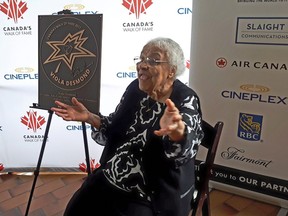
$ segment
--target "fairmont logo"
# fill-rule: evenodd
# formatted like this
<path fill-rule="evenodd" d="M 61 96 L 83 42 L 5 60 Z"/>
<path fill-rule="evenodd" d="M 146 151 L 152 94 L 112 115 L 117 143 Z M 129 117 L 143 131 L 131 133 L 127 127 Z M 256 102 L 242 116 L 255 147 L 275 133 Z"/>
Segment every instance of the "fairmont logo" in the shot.
<path fill-rule="evenodd" d="M 267 168 L 270 163 L 271 165 L 272 161 L 270 160 L 271 161 L 261 159 L 249 158 L 244 156 L 245 150 L 236 148 L 237 147 L 228 147 L 226 151 L 221 152 L 221 157 L 226 160 L 233 160 L 240 161 L 245 163 L 252 164 L 259 166 L 263 166 L 263 167 Z"/>

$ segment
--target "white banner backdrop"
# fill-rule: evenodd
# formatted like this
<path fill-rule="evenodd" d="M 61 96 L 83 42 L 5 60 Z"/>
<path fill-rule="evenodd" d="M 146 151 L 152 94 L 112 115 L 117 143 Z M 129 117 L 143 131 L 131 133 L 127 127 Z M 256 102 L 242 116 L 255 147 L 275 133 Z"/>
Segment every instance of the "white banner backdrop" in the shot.
<path fill-rule="evenodd" d="M 48 118 L 48 111 L 30 108 L 32 104 L 38 102 L 38 15 L 55 15 L 64 9 L 69 9 L 76 14 L 103 14 L 103 29 L 101 77 L 101 93 L 100 112 L 107 114 L 113 111 L 126 87 L 137 76 L 133 58 L 139 55 L 144 44 L 152 38 L 160 36 L 172 38 L 180 44 L 184 51 L 187 62 L 186 72 L 180 79 L 188 84 L 191 34 L 192 0 L 95 0 L 91 1 L 77 0 L 51 0 L 47 1 L 41 0 L 28 0 L 24 1 L 16 0 L 5 0 L 0 3 L 0 33 L 1 49 L 0 54 L 1 60 L 0 71 L 0 172 L 3 168 L 36 167 Z M 41 167 L 78 167 L 79 163 L 85 162 L 84 144 L 81 123 L 66 122 L 56 116 L 53 116 Z M 89 148 L 91 158 L 98 162 L 103 148 L 96 144 L 90 137 L 90 128 L 87 124 L 87 132 Z M 137 5 L 141 9 L 137 13 L 130 8 Z"/>
<path fill-rule="evenodd" d="M 190 85 L 197 91 L 201 99 L 204 118 L 213 124 L 220 120 L 224 122 L 224 129 L 216 156 L 212 186 L 265 201 L 288 208 L 287 138 L 288 112 L 287 106 L 288 87 L 287 83 L 288 75 L 288 63 L 287 59 L 288 47 L 288 20 L 287 16 L 288 4 L 287 0 L 194 0 L 193 5 L 192 37 Z"/>

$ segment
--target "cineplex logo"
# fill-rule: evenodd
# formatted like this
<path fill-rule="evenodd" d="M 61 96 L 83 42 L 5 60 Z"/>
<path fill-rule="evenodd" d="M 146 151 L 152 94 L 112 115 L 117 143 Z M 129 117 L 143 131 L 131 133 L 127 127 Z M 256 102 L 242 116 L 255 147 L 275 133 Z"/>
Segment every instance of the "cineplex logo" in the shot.
<path fill-rule="evenodd" d="M 244 84 L 239 87 L 241 89 L 237 91 L 226 89 L 221 92 L 221 96 L 226 99 L 243 101 L 244 102 L 256 102 L 266 104 L 271 104 L 275 105 L 280 106 L 282 105 L 287 106 L 288 101 L 288 98 L 285 96 L 270 94 L 270 88 L 269 88 L 265 86 L 253 84 Z"/>

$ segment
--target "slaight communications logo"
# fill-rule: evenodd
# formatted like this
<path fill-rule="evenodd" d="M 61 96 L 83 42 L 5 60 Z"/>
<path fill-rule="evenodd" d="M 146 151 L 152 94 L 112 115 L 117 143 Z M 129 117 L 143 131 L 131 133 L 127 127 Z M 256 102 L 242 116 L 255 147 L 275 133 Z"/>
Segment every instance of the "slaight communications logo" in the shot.
<path fill-rule="evenodd" d="M 141 14 L 146 14 L 148 8 L 153 4 L 152 0 L 123 0 L 122 5 L 129 11 L 129 15 L 134 14 L 136 18 L 136 20 L 139 20 Z M 138 32 L 145 31 L 145 32 L 149 31 L 153 31 L 153 27 L 154 25 L 153 21 L 146 21 L 144 22 L 138 21 L 134 22 L 124 22 L 122 25 L 124 33 L 125 32 Z"/>
<path fill-rule="evenodd" d="M 261 137 L 261 133 L 262 127 L 263 116 L 251 114 L 244 113 L 240 113 L 239 115 L 238 134 L 237 134 L 239 138 L 250 141 L 259 141 Z"/>
<path fill-rule="evenodd" d="M 21 123 L 27 126 L 28 130 L 32 130 L 35 134 L 36 133 L 38 129 L 43 129 L 40 127 L 46 123 L 46 122 L 45 118 L 43 116 L 39 116 L 37 115 L 37 111 L 29 110 L 31 111 L 25 113 L 28 114 L 22 117 L 21 118 Z"/>
<path fill-rule="evenodd" d="M 8 19 L 13 19 L 14 21 L 14 23 L 18 23 L 18 21 L 21 17 L 23 20 L 23 15 L 27 10 L 28 9 L 27 4 L 26 2 L 21 2 L 23 1 L 18 2 L 17 0 L 8 0 L 8 3 L 4 2 L 0 4 L 0 11 L 7 15 Z"/>

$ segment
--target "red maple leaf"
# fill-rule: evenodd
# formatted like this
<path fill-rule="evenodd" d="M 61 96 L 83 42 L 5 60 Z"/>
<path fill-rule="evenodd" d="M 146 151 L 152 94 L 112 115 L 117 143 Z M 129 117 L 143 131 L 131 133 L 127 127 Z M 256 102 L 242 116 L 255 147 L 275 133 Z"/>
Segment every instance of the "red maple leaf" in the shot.
<path fill-rule="evenodd" d="M 19 18 L 23 18 L 23 14 L 27 11 L 27 4 L 28 3 L 20 1 L 17 5 L 17 0 L 8 0 L 8 4 L 4 2 L 1 4 L 0 5 L 0 11 L 1 11 L 8 16 L 8 19 L 13 19 L 15 23 L 17 23 Z"/>
<path fill-rule="evenodd" d="M 186 60 L 186 68 L 189 69 L 190 69 L 190 60 Z"/>
<path fill-rule="evenodd" d="M 28 129 L 32 129 L 34 133 L 35 132 L 37 131 L 37 129 L 41 128 L 42 125 L 46 122 L 44 117 L 42 116 L 38 116 L 37 118 L 37 112 L 32 110 L 31 109 L 28 113 L 27 111 L 27 116 L 22 117 L 21 119 L 21 123 L 22 123 L 28 127 Z"/>
<path fill-rule="evenodd" d="M 91 171 L 92 171 L 100 167 L 100 163 L 96 162 L 95 159 L 90 159 L 90 167 Z M 87 167 L 86 163 L 82 162 L 83 163 L 79 163 L 79 169 L 84 172 L 87 172 Z"/>
<path fill-rule="evenodd" d="M 227 64 L 227 60 L 224 58 L 218 58 L 216 61 L 217 66 L 220 68 L 224 68 Z"/>
<path fill-rule="evenodd" d="M 152 0 L 123 0 L 123 1 L 122 5 L 128 9 L 130 13 L 128 14 L 135 14 L 137 19 L 139 19 L 140 14 L 142 13 L 146 14 L 146 9 L 150 7 L 153 3 L 152 4 Z"/>

